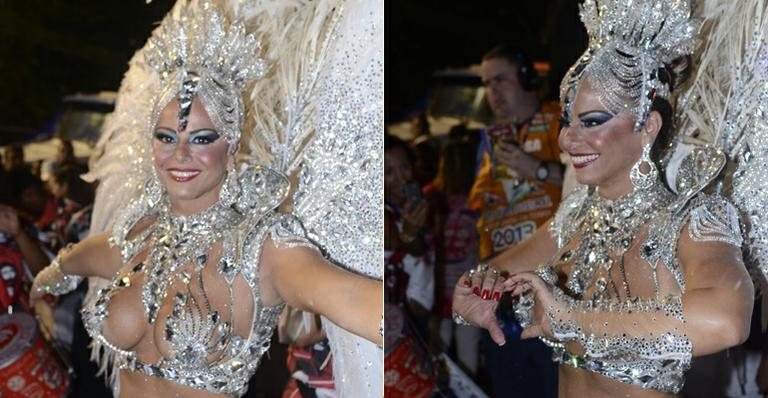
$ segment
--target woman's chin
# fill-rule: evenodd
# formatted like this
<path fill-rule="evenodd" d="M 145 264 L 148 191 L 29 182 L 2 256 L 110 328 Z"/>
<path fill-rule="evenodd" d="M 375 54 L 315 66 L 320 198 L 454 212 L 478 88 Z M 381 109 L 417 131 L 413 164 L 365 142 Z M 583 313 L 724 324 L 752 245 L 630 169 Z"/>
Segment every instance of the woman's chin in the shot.
<path fill-rule="evenodd" d="M 597 179 L 589 173 L 586 172 L 582 173 L 578 172 L 580 171 L 576 171 L 575 176 L 576 181 L 580 184 L 588 186 L 595 186 L 599 184 L 599 183 L 598 179 Z"/>
<path fill-rule="evenodd" d="M 169 197 L 172 207 L 176 210 L 182 210 L 186 213 L 190 212 L 198 212 L 206 209 L 213 205 L 218 199 L 218 197 L 213 195 L 205 195 L 198 192 L 182 191 L 184 192 L 172 192 L 168 191 Z"/>

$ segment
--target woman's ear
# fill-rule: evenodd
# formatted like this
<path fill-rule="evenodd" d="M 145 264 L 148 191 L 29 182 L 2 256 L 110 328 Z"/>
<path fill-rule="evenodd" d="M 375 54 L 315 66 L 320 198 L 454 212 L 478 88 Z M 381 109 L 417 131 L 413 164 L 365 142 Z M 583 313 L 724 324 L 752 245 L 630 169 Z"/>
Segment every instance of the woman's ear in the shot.
<path fill-rule="evenodd" d="M 661 114 L 657 111 L 651 111 L 646 120 L 641 132 L 648 136 L 648 142 L 653 143 L 662 127 L 662 119 Z"/>

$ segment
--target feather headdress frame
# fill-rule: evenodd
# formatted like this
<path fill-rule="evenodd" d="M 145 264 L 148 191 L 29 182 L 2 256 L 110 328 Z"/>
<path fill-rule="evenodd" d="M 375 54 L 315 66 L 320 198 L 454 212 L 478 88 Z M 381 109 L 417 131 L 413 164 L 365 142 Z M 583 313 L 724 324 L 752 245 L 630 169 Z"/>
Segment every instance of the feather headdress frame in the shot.
<path fill-rule="evenodd" d="M 589 36 L 589 47 L 566 74 L 561 84 L 561 94 L 562 108 L 566 114 L 570 113 L 573 100 L 584 78 L 588 78 L 602 105 L 613 114 L 625 112 L 635 115 L 635 131 L 639 131 L 648 115 L 654 98 L 658 96 L 668 98 L 670 94 L 670 80 L 663 72 L 665 67 L 680 57 L 691 54 L 695 50 L 700 22 L 690 17 L 691 9 L 689 0 L 586 0 L 581 6 L 581 18 Z"/>
<path fill-rule="evenodd" d="M 184 130 L 193 99 L 199 98 L 213 123 L 233 149 L 239 141 L 245 112 L 242 95 L 247 84 L 264 76 L 268 70 L 267 62 L 260 57 L 261 45 L 254 35 L 246 33 L 245 24 L 239 20 L 230 21 L 211 1 L 190 2 L 167 15 L 148 41 L 145 58 L 148 65 L 157 72 L 161 87 L 152 101 L 152 110 L 148 124 L 148 132 L 152 130 L 163 108 L 174 98 L 178 99 L 180 106 L 178 116 L 179 130 Z"/>

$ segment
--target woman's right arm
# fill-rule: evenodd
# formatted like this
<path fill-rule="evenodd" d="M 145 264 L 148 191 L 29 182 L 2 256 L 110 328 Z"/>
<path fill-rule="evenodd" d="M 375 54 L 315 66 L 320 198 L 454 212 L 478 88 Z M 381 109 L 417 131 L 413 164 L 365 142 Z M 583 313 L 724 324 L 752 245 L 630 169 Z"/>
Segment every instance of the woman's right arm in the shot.
<path fill-rule="evenodd" d="M 90 277 L 94 276 L 106 279 L 111 279 L 120 270 L 122 263 L 119 248 L 110 246 L 108 242 L 109 233 L 105 232 L 100 234 L 91 236 L 77 244 L 73 245 L 69 250 L 60 253 L 60 266 L 63 273 L 70 275 L 77 275 L 85 277 Z"/>
<path fill-rule="evenodd" d="M 550 260 L 555 255 L 558 248 L 556 243 L 550 232 L 548 227 L 551 222 L 551 218 L 536 230 L 534 234 L 519 244 L 512 246 L 494 257 L 488 260 L 487 263 L 500 271 L 505 271 L 511 274 L 526 271 L 534 271 L 542 264 Z"/>
<path fill-rule="evenodd" d="M 32 305 L 46 294 L 52 294 L 57 295 L 73 289 L 80 281 L 73 277 L 89 277 L 93 276 L 110 279 L 118 272 L 122 264 L 122 259 L 118 248 L 110 246 L 108 242 L 108 233 L 102 233 L 88 238 L 77 244 L 61 250 L 53 262 L 36 275 L 30 294 L 30 300 Z"/>

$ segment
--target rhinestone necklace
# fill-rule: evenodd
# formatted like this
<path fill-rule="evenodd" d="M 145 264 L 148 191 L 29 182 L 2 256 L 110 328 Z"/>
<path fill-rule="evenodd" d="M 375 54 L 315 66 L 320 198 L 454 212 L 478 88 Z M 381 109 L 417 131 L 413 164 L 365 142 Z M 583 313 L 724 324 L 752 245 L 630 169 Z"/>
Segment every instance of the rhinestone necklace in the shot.
<path fill-rule="evenodd" d="M 594 190 L 584 203 L 581 217 L 577 217 L 573 222 L 578 224 L 568 230 L 582 232 L 571 235 L 583 237 L 575 251 L 569 249 L 558 258 L 562 262 L 573 260 L 573 265 L 566 287 L 573 296 L 582 295 L 588 287 L 594 283 L 597 288 L 595 299 L 604 298 L 609 287 L 618 292 L 615 286 L 608 286 L 613 283 L 601 278 L 593 282 L 595 273 L 599 268 L 609 272 L 618 258 L 624 292 L 629 294 L 629 287 L 623 267 L 624 255 L 631 245 L 639 230 L 661 209 L 667 206 L 673 199 L 673 194 L 666 189 L 659 180 L 651 187 L 644 190 L 635 190 L 626 195 L 615 200 L 611 200 L 600 197 Z"/>

